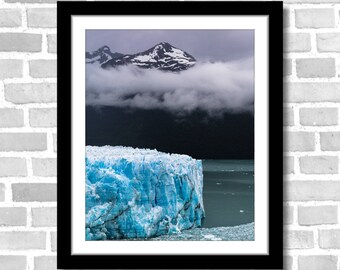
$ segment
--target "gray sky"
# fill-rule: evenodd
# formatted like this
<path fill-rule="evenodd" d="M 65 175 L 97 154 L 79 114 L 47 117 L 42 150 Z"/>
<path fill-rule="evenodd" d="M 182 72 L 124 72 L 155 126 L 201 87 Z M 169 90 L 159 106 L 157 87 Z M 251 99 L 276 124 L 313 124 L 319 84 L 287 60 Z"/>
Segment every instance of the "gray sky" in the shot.
<path fill-rule="evenodd" d="M 93 51 L 104 45 L 110 46 L 112 52 L 117 52 L 127 54 L 132 54 L 146 50 L 161 42 L 167 42 L 174 46 L 183 50 L 195 57 L 198 60 L 205 61 L 209 60 L 214 61 L 221 61 L 240 60 L 254 56 L 254 34 L 253 30 L 86 30 L 86 51 Z"/>

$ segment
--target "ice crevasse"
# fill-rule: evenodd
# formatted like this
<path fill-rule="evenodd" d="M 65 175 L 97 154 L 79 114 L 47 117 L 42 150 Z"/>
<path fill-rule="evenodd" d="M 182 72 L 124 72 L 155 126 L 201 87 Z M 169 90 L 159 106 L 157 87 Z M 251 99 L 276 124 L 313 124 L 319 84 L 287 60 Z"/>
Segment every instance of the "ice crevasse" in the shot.
<path fill-rule="evenodd" d="M 107 240 L 133 238 L 148 238 L 168 234 L 173 234 L 189 228 L 199 227 L 204 216 L 204 210 L 202 193 L 203 189 L 203 183 L 202 162 L 186 155 L 161 153 L 156 150 L 117 146 L 86 146 L 86 240 Z"/>

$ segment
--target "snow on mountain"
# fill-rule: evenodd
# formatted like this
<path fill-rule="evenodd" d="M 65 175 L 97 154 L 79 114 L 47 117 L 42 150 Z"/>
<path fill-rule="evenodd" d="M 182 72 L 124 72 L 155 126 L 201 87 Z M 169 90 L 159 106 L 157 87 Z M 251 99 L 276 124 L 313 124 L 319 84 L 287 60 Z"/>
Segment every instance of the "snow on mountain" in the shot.
<path fill-rule="evenodd" d="M 122 54 L 115 52 L 116 53 L 112 53 L 109 47 L 105 45 L 106 46 L 103 46 L 97 50 L 92 52 L 86 52 L 86 56 L 85 54 L 86 59 L 86 63 L 99 63 L 100 65 L 104 64 L 109 61 L 113 59 L 118 58 L 122 56 Z"/>
<path fill-rule="evenodd" d="M 126 55 L 115 53 L 118 57 L 106 57 L 110 51 L 109 46 L 105 46 L 96 51 L 97 52 L 101 49 L 100 53 L 91 54 L 89 58 L 86 52 L 86 63 L 90 63 L 99 62 L 103 68 L 109 68 L 124 65 L 132 64 L 141 68 L 146 69 L 153 69 L 153 68 L 165 71 L 182 71 L 187 69 L 195 65 L 196 59 L 192 56 L 186 52 L 173 46 L 166 42 L 162 42 L 143 52 L 138 53 L 130 55 Z M 101 58 L 98 60 L 99 56 Z"/>

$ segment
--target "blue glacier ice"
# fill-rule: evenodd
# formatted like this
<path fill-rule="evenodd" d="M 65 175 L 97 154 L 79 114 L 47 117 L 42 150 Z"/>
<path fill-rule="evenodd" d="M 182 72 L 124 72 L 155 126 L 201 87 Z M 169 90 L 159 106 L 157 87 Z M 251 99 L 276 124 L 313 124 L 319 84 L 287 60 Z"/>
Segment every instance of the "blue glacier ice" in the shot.
<path fill-rule="evenodd" d="M 184 230 L 201 226 L 201 221 L 204 216 L 204 210 L 202 193 L 203 189 L 203 181 L 202 162 L 187 155 L 161 153 L 156 150 L 117 146 L 105 146 L 101 147 L 91 146 L 86 146 L 86 240 L 105 240 L 139 238 L 147 238 L 178 233 Z"/>

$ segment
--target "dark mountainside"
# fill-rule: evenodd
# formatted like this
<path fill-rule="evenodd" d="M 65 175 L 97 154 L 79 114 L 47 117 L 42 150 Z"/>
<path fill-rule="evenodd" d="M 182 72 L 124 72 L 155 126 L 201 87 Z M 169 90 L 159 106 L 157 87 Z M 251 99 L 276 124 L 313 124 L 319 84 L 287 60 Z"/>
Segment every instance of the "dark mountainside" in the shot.
<path fill-rule="evenodd" d="M 225 114 L 220 118 L 210 118 L 209 121 L 205 112 L 195 112 L 182 117 L 176 117 L 171 113 L 160 110 L 131 110 L 106 106 L 99 108 L 88 106 L 86 108 L 86 145 L 117 145 L 156 149 L 164 152 L 188 154 L 196 158 L 207 159 L 253 159 L 254 151 L 254 122 L 253 115 L 248 113 L 240 114 Z"/>

